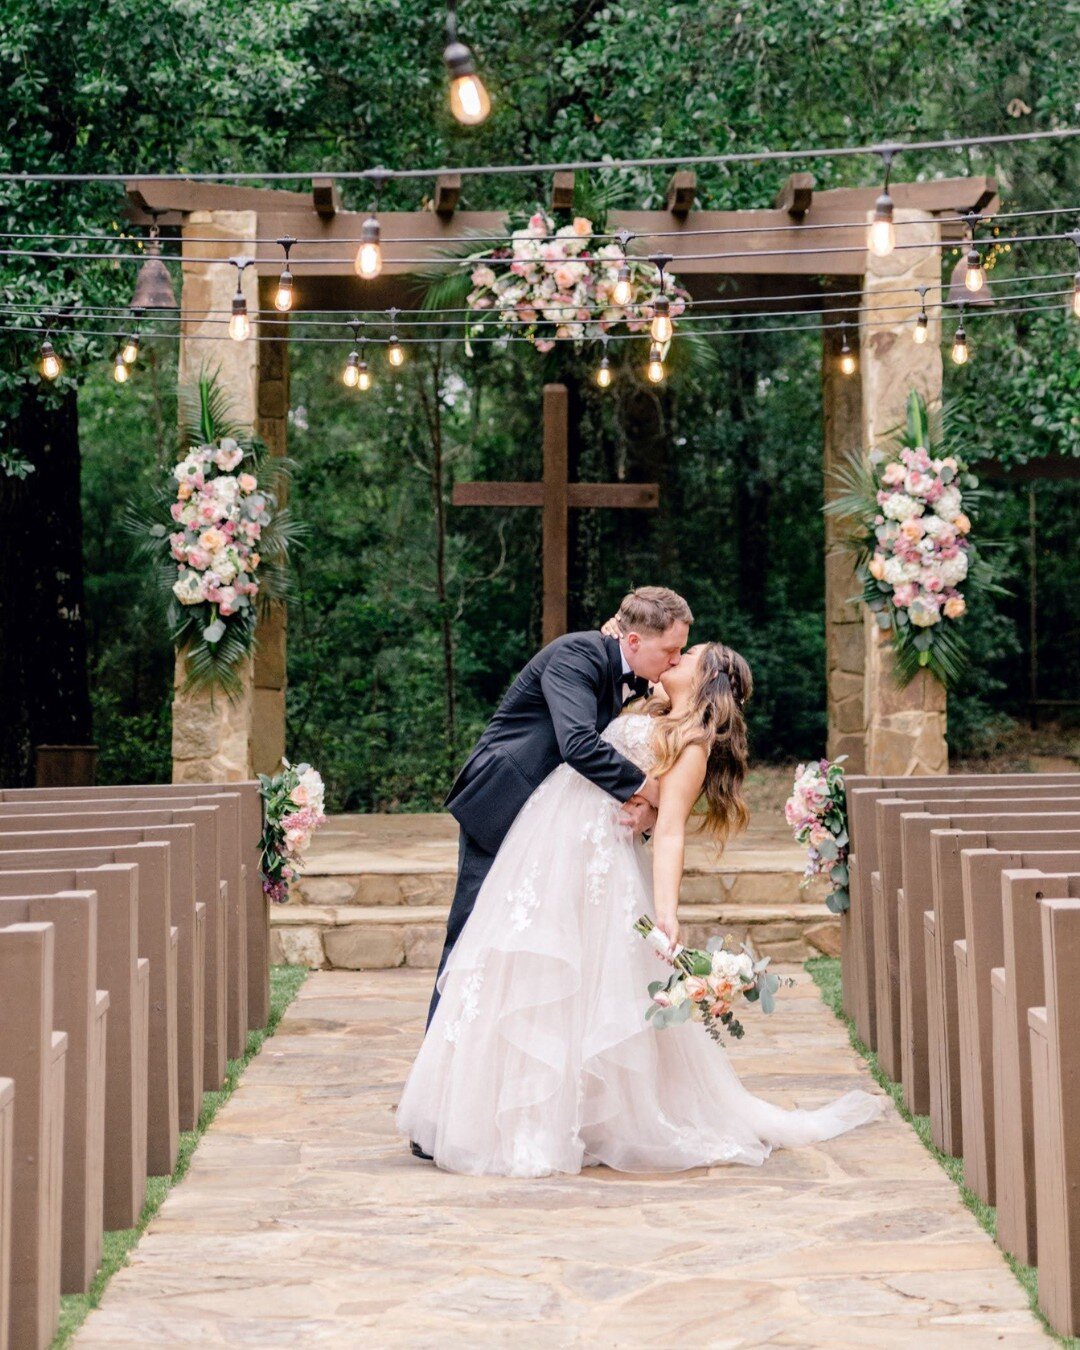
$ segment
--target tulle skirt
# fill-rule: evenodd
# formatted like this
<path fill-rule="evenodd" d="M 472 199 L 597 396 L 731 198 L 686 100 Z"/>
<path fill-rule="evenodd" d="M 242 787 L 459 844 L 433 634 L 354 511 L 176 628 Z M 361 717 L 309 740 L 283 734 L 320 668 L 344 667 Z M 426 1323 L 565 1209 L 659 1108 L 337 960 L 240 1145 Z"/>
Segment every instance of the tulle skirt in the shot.
<path fill-rule="evenodd" d="M 645 1022 L 649 984 L 670 971 L 631 927 L 641 913 L 653 915 L 649 853 L 618 821 L 619 806 L 612 798 L 566 765 L 558 767 L 534 793 L 510 830 L 477 897 L 476 905 L 439 979 L 441 999 L 405 1085 L 396 1116 L 397 1130 L 423 1147 L 439 1166 L 459 1173 L 540 1176 L 601 1164 L 626 1172 L 664 1172 L 728 1162 L 761 1165 L 774 1148 L 819 1142 L 879 1117 L 883 1099 L 855 1090 L 820 1108 L 787 1110 L 755 1097 L 743 1087 L 723 1050 L 693 1021 L 658 1031 Z M 748 1036 L 759 1013 L 749 1008 Z"/>

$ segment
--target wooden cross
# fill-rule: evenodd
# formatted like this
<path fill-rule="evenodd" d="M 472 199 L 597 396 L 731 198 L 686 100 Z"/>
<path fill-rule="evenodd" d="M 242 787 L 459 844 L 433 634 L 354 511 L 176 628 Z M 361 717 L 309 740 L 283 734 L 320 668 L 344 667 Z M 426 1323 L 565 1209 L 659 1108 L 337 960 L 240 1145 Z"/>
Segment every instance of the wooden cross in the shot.
<path fill-rule="evenodd" d="M 656 509 L 659 503 L 658 484 L 568 483 L 568 390 L 563 384 L 547 384 L 543 392 L 543 478 L 541 482 L 475 482 L 455 484 L 452 497 L 454 506 L 537 507 L 543 511 L 543 640 L 545 644 L 567 631 L 568 510 L 597 508 Z"/>

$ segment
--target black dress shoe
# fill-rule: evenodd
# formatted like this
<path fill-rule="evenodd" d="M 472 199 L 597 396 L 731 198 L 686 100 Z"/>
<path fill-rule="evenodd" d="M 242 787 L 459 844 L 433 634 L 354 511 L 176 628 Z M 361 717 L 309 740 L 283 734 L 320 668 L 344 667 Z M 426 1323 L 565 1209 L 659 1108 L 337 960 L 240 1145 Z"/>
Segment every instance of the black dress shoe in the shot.
<path fill-rule="evenodd" d="M 410 1148 L 413 1155 L 421 1159 L 429 1161 L 433 1161 L 433 1156 L 423 1150 L 419 1144 L 415 1141 L 410 1141 Z"/>

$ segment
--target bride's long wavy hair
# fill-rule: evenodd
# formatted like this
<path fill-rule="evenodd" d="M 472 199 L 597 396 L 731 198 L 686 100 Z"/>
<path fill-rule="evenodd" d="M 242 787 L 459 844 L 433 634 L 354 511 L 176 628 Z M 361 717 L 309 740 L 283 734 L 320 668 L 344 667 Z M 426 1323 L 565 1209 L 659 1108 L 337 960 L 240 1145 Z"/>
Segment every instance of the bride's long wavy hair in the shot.
<path fill-rule="evenodd" d="M 701 652 L 694 684 L 686 711 L 679 717 L 661 717 L 670 707 L 670 701 L 664 693 L 652 695 L 641 708 L 658 719 L 653 742 L 656 759 L 653 773 L 659 777 L 673 767 L 686 745 L 698 744 L 705 747 L 708 758 L 702 794 L 705 806 L 701 827 L 722 847 L 731 835 L 745 829 L 750 815 L 741 790 L 748 768 L 748 742 L 743 706 L 753 693 L 752 673 L 746 661 L 735 651 L 721 643 L 709 643 Z"/>

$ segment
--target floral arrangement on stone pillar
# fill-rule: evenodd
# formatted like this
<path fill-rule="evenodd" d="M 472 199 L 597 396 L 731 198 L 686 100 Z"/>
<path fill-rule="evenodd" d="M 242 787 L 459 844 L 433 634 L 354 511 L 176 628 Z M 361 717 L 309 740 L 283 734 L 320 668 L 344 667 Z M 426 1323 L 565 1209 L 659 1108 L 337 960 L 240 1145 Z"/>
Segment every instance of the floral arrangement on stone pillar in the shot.
<path fill-rule="evenodd" d="M 863 588 L 861 597 L 882 629 L 890 633 L 895 653 L 895 675 L 901 685 L 907 684 L 920 669 L 927 669 L 948 688 L 955 686 L 966 668 L 969 653 L 960 627 L 973 589 L 1003 593 L 995 583 L 991 566 L 978 553 L 971 538 L 978 482 L 961 457 L 947 447 L 941 416 L 932 419 L 921 396 L 913 390 L 908 400 L 906 425 L 894 433 L 890 443 L 872 450 L 866 459 L 853 457 L 836 475 L 844 491 L 825 510 L 858 522 L 848 542 L 857 554 L 856 576 Z"/>
<path fill-rule="evenodd" d="M 262 607 L 287 593 L 287 552 L 297 533 L 279 504 L 278 486 L 287 466 L 281 459 L 274 460 L 272 482 L 266 449 L 246 429 L 230 420 L 224 397 L 214 377 L 203 376 L 194 387 L 179 391 L 183 421 L 181 458 L 170 472 L 169 486 L 159 492 L 157 514 L 169 520 L 133 521 L 145 549 L 160 560 L 172 641 L 185 658 L 185 691 L 219 688 L 231 696 L 240 691 L 240 666 L 255 647 L 256 626 Z"/>

